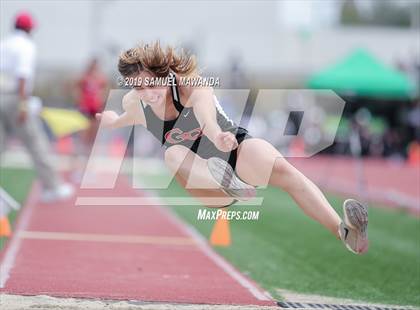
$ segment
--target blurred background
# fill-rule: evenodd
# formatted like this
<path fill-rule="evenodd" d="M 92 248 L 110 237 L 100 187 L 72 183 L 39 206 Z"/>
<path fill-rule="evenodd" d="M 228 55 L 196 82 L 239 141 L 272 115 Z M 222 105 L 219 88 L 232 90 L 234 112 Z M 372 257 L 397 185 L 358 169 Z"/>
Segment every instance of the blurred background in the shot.
<path fill-rule="evenodd" d="M 12 29 L 13 19 L 17 12 L 24 10 L 33 14 L 38 26 L 32 35 L 39 50 L 34 94 L 42 98 L 44 105 L 69 108 L 78 105 L 73 86 L 93 58 L 98 59 L 101 68 L 110 82 L 109 87 L 115 87 L 117 59 L 119 52 L 141 41 L 160 40 L 164 43 L 180 46 L 196 54 L 204 75 L 220 76 L 222 88 L 260 89 L 267 88 L 314 88 L 333 89 L 347 102 L 345 116 L 341 121 L 336 143 L 326 152 L 342 154 L 349 154 L 349 129 L 357 127 L 360 133 L 363 155 L 415 161 L 414 153 L 418 153 L 420 110 L 418 98 L 418 88 L 420 76 L 419 1 L 332 0 L 312 1 L 228 1 L 223 4 L 204 1 L 65 1 L 1 1 L 0 35 L 3 39 Z M 225 107 L 228 111 L 235 108 Z"/>

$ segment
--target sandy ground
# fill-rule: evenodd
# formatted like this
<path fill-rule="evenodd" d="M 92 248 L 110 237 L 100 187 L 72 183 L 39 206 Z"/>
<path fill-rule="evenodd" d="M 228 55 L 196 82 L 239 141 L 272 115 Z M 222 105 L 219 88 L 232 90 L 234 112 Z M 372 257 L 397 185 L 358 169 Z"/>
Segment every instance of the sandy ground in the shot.
<path fill-rule="evenodd" d="M 284 297 L 285 301 L 304 303 L 332 304 L 337 305 L 355 305 L 362 306 L 386 308 L 409 309 L 420 309 L 416 307 L 403 306 L 378 304 L 374 304 L 363 302 L 359 302 L 354 300 L 329 297 L 317 295 L 302 294 L 294 292 L 281 289 L 277 289 L 279 294 Z"/>
<path fill-rule="evenodd" d="M 25 310 L 29 309 L 40 310 L 172 310 L 176 309 L 187 310 L 250 310 L 263 309 L 278 310 L 278 307 L 246 306 L 212 305 L 194 305 L 154 303 L 145 303 L 125 301 L 111 301 L 69 298 L 57 298 L 43 295 L 37 296 L 20 296 L 16 295 L 0 294 L 0 309 L 15 310 Z"/>
<path fill-rule="evenodd" d="M 258 309 L 269 310 L 278 310 L 283 308 L 277 307 L 249 306 L 213 305 L 198 304 L 196 305 L 162 303 L 147 303 L 132 301 L 113 301 L 86 299 L 66 298 L 57 298 L 43 295 L 37 296 L 24 296 L 4 294 L 0 294 L 0 309 L 11 310 L 25 310 L 29 309 L 40 310 L 172 310 L 176 309 L 185 310 L 254 310 Z M 347 304 L 373 307 L 405 309 L 420 309 L 416 307 L 398 306 L 361 303 L 353 300 L 345 299 L 340 299 L 315 295 L 305 295 L 283 290 L 278 291 L 285 297 L 286 301 L 290 301 L 304 303 L 311 303 L 343 305 Z"/>

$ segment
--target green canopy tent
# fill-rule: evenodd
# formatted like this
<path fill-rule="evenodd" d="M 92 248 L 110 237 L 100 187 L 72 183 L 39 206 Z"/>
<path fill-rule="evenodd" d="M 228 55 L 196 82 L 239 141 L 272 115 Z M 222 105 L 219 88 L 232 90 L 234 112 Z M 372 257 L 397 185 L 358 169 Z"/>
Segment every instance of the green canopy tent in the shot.
<path fill-rule="evenodd" d="M 404 74 L 385 65 L 364 49 L 358 49 L 352 53 L 342 61 L 325 70 L 315 74 L 307 82 L 307 86 L 316 89 L 331 89 L 341 95 L 346 95 L 392 100 L 406 100 L 412 98 L 416 93 L 416 89 L 414 83 Z"/>

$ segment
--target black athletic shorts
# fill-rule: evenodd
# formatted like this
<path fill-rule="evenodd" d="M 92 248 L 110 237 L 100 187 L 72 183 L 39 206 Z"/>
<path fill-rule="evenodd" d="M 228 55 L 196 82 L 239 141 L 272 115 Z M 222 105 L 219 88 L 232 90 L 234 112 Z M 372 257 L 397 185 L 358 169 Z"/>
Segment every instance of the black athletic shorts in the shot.
<path fill-rule="evenodd" d="M 203 147 L 197 148 L 194 144 L 191 148 L 192 151 L 204 159 L 208 159 L 212 157 L 218 157 L 227 161 L 231 165 L 234 170 L 236 169 L 237 159 L 238 153 L 237 155 L 238 148 L 230 152 L 230 154 L 219 151 L 211 142 L 211 145 L 204 145 Z M 243 141 L 252 137 L 245 128 L 239 127 L 238 128 L 235 135 L 239 146 Z M 206 141 L 201 141 L 204 142 Z"/>

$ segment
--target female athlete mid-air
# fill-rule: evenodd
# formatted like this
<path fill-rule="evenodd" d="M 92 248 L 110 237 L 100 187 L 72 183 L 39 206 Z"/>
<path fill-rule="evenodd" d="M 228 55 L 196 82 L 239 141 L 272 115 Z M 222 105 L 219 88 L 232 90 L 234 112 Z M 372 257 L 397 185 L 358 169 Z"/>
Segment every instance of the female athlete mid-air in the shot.
<path fill-rule="evenodd" d="M 321 224 L 345 244 L 350 251 L 359 254 L 365 253 L 368 249 L 367 227 L 368 221 L 367 208 L 352 198 L 343 203 L 343 219 L 337 214 L 318 187 L 293 166 L 267 141 L 250 136 L 245 128 L 239 127 L 228 118 L 220 106 L 211 87 L 180 86 L 179 80 L 189 77 L 198 77 L 196 61 L 194 56 L 182 52 L 178 53 L 172 47 L 162 48 L 158 41 L 152 44 L 143 44 L 122 53 L 119 59 L 118 68 L 121 75 L 128 80 L 136 82 L 122 100 L 124 112 L 120 115 L 113 111 L 106 111 L 96 114 L 103 127 L 114 128 L 133 125 L 142 125 L 165 146 L 165 162 L 180 184 L 205 205 L 209 205 L 207 198 L 221 197 L 219 207 L 230 205 L 239 200 L 246 200 L 255 195 L 255 186 L 270 185 L 286 191 L 306 214 Z M 169 78 L 173 83 L 163 83 L 159 86 L 147 85 L 143 81 L 151 81 L 155 78 Z"/>

